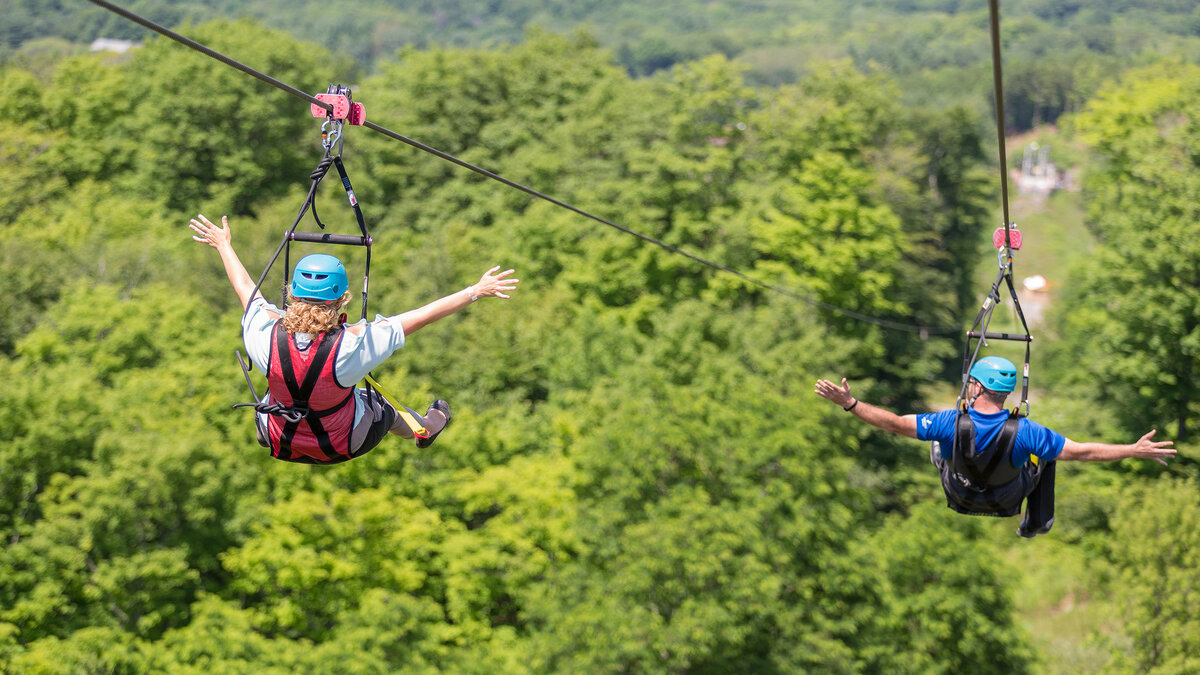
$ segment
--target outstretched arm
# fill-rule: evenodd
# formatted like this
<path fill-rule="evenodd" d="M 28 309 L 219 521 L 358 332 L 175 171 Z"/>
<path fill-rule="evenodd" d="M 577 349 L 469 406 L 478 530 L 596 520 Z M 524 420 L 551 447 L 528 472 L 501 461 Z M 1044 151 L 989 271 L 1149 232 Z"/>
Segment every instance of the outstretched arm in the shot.
<path fill-rule="evenodd" d="M 1136 442 L 1131 444 L 1110 444 L 1090 442 L 1080 443 L 1067 438 L 1058 459 L 1072 461 L 1117 461 L 1127 458 L 1141 458 L 1152 459 L 1165 466 L 1167 465 L 1166 459 L 1176 456 L 1176 449 L 1172 448 L 1173 441 L 1155 442 L 1151 440 L 1157 430 L 1151 430 Z"/>
<path fill-rule="evenodd" d="M 467 288 L 434 301 L 422 307 L 399 315 L 399 319 L 406 335 L 410 335 L 425 326 L 459 311 L 479 298 L 492 297 L 508 299 L 507 293 L 516 289 L 519 279 L 506 278 L 515 271 L 510 269 L 497 273 L 501 266 L 495 266 L 483 274 L 478 282 Z"/>
<path fill-rule="evenodd" d="M 858 400 L 851 395 L 848 381 L 843 377 L 841 387 L 828 380 L 818 380 L 815 386 L 815 393 L 837 404 L 868 424 L 887 431 L 911 438 L 917 438 L 917 424 L 915 415 L 900 416 L 886 410 Z"/>
<path fill-rule="evenodd" d="M 195 233 L 192 238 L 198 242 L 207 244 L 218 250 L 228 278 L 238 296 L 243 310 L 249 305 L 255 284 L 237 255 L 231 243 L 231 232 L 228 225 L 228 216 L 222 216 L 222 226 L 218 227 L 209 221 L 202 213 L 189 221 L 189 227 Z"/>

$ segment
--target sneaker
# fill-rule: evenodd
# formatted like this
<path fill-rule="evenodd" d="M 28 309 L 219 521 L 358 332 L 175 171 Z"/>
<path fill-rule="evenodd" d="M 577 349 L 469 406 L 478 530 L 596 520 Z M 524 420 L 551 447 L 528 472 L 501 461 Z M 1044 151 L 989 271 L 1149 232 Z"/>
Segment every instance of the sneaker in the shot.
<path fill-rule="evenodd" d="M 426 448 L 430 446 L 436 438 L 449 424 L 451 420 L 451 415 L 449 406 L 446 401 L 439 399 L 430 405 L 424 416 L 426 423 L 426 429 L 430 431 L 430 435 L 425 438 L 416 438 L 415 443 L 418 448 Z M 438 418 L 444 420 L 439 423 Z M 437 416 L 433 413 L 439 413 Z"/>
<path fill-rule="evenodd" d="M 1032 538 L 1041 534 L 1047 534 L 1051 529 L 1055 520 L 1052 516 L 1045 524 L 1035 530 L 1027 523 L 1028 519 L 1028 513 L 1025 518 L 1019 525 L 1017 531 L 1018 535 L 1025 538 Z"/>

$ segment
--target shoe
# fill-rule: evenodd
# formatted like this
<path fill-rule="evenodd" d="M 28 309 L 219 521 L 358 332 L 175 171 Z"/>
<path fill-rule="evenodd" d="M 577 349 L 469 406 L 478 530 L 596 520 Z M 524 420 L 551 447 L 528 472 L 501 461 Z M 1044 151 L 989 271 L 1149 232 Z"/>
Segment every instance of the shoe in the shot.
<path fill-rule="evenodd" d="M 1026 518 L 1019 524 L 1017 531 L 1018 535 L 1025 538 L 1032 538 L 1041 534 L 1047 534 L 1051 529 L 1055 519 L 1052 516 L 1047 523 L 1036 529 L 1032 529 L 1027 522 L 1028 516 Z"/>
<path fill-rule="evenodd" d="M 424 416 L 427 422 L 431 421 L 430 414 L 435 411 L 442 413 L 445 421 L 441 425 L 435 429 L 430 429 L 431 433 L 427 438 L 416 438 L 415 443 L 418 448 L 426 448 L 430 446 L 436 438 L 449 424 L 451 420 L 451 415 L 448 403 L 444 400 L 438 399 L 430 405 Z"/>

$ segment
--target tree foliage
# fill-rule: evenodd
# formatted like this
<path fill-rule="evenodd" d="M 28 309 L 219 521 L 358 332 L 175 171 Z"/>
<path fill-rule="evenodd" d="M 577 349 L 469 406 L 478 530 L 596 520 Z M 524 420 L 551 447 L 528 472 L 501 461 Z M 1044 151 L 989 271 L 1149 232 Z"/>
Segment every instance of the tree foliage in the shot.
<path fill-rule="evenodd" d="M 1200 613 L 1196 608 L 1195 598 L 1199 592 L 1195 571 L 1200 565 L 1196 552 L 1199 511 L 1196 502 L 1197 486 L 1195 482 L 1163 479 L 1142 490 L 1132 491 L 1123 502 L 1114 523 L 1114 535 L 1109 548 L 1118 576 L 1114 581 L 1121 601 L 1129 611 L 1133 650 L 1117 653 L 1113 666 L 1150 673 L 1181 673 L 1193 670 L 1200 664 Z"/>
<path fill-rule="evenodd" d="M 1104 247 L 1079 274 L 1059 328 L 1070 347 L 1087 356 L 1089 388 L 1099 399 L 1115 403 L 1113 409 L 1129 432 L 1144 433 L 1147 420 L 1175 420 L 1175 437 L 1186 440 L 1197 399 L 1195 376 L 1200 350 L 1200 277 L 1200 251 L 1196 247 L 1196 224 L 1200 219 L 1195 200 L 1200 159 L 1195 150 L 1200 130 L 1195 120 L 1200 112 L 1200 69 L 1176 66 L 1137 71 L 1102 94 L 1075 121 L 1083 137 L 1092 143 L 1105 162 L 1087 181 L 1090 224 Z M 1084 292 L 1084 288 L 1100 288 L 1102 292 Z M 1073 376 L 1084 377 L 1082 369 Z"/>
<path fill-rule="evenodd" d="M 915 407 L 954 339 L 891 331 L 756 286 L 357 128 L 347 130 L 345 159 L 375 237 L 371 308 L 391 315 L 467 285 L 492 264 L 513 264 L 524 281 L 512 302 L 483 302 L 424 329 L 376 374 L 406 403 L 449 398 L 455 422 L 429 451 L 393 438 L 362 458 L 329 468 L 275 462 L 256 444 L 249 416 L 228 406 L 247 397 L 232 357 L 240 319 L 219 260 L 188 238 L 188 217 L 229 213 L 241 256 L 256 274 L 299 204 L 320 151 L 306 108 L 158 39 L 123 60 L 65 55 L 40 83 L 33 73 L 9 67 L 2 80 L 41 114 L 7 123 L 0 149 L 14 187 L 0 196 L 1 272 L 31 309 L 0 322 L 0 411 L 0 670 L 19 672 L 1026 672 L 1034 667 L 987 527 L 914 502 L 937 490 L 932 471 L 915 478 L 919 451 L 865 432 L 835 407 L 812 403 L 812 379 L 854 367 L 867 396 L 901 409 Z M 988 208 L 978 120 L 968 106 L 940 112 L 903 106 L 896 80 L 834 61 L 783 87 L 752 87 L 745 66 L 719 53 L 688 60 L 636 80 L 594 37 L 533 31 L 524 42 L 503 47 L 408 49 L 359 84 L 371 117 L 415 138 L 678 247 L 827 303 L 880 319 L 938 325 L 954 321 L 969 294 L 961 259 L 975 257 Z M 322 50 L 246 21 L 195 25 L 194 34 L 290 81 L 350 72 Z M 1142 170 L 1187 159 L 1188 120 L 1157 116 L 1174 124 L 1164 145 L 1135 123 L 1116 122 L 1111 165 L 1180 189 L 1189 185 L 1177 172 Z M 322 217 L 336 233 L 355 227 L 337 184 L 323 186 Z M 1141 552 L 1113 549 L 1121 569 L 1137 567 Z M 1188 101 L 1164 81 L 1162 105 Z M 1161 161 L 1139 164 L 1143 137 Z M 345 252 L 348 268 L 362 269 L 362 252 Z M 1123 532 L 1149 517 L 1131 508 Z M 1154 199 L 1148 185 L 1133 192 L 1139 205 Z M 1123 188 L 1115 172 L 1098 194 Z M 1191 558 L 1164 561 L 1186 572 Z M 1107 124 L 1102 100 L 1091 119 Z"/>

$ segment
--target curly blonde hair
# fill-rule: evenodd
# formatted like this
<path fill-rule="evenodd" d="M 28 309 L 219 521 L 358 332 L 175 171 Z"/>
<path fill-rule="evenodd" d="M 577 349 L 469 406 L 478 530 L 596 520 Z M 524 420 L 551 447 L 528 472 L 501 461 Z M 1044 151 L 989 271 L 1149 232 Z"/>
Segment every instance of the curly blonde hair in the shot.
<path fill-rule="evenodd" d="M 339 299 L 328 305 L 320 302 L 313 302 L 297 298 L 288 291 L 288 303 L 285 315 L 281 320 L 282 327 L 290 333 L 303 333 L 314 334 L 329 331 L 339 326 L 343 321 L 340 311 L 351 299 L 351 293 L 347 292 Z"/>

